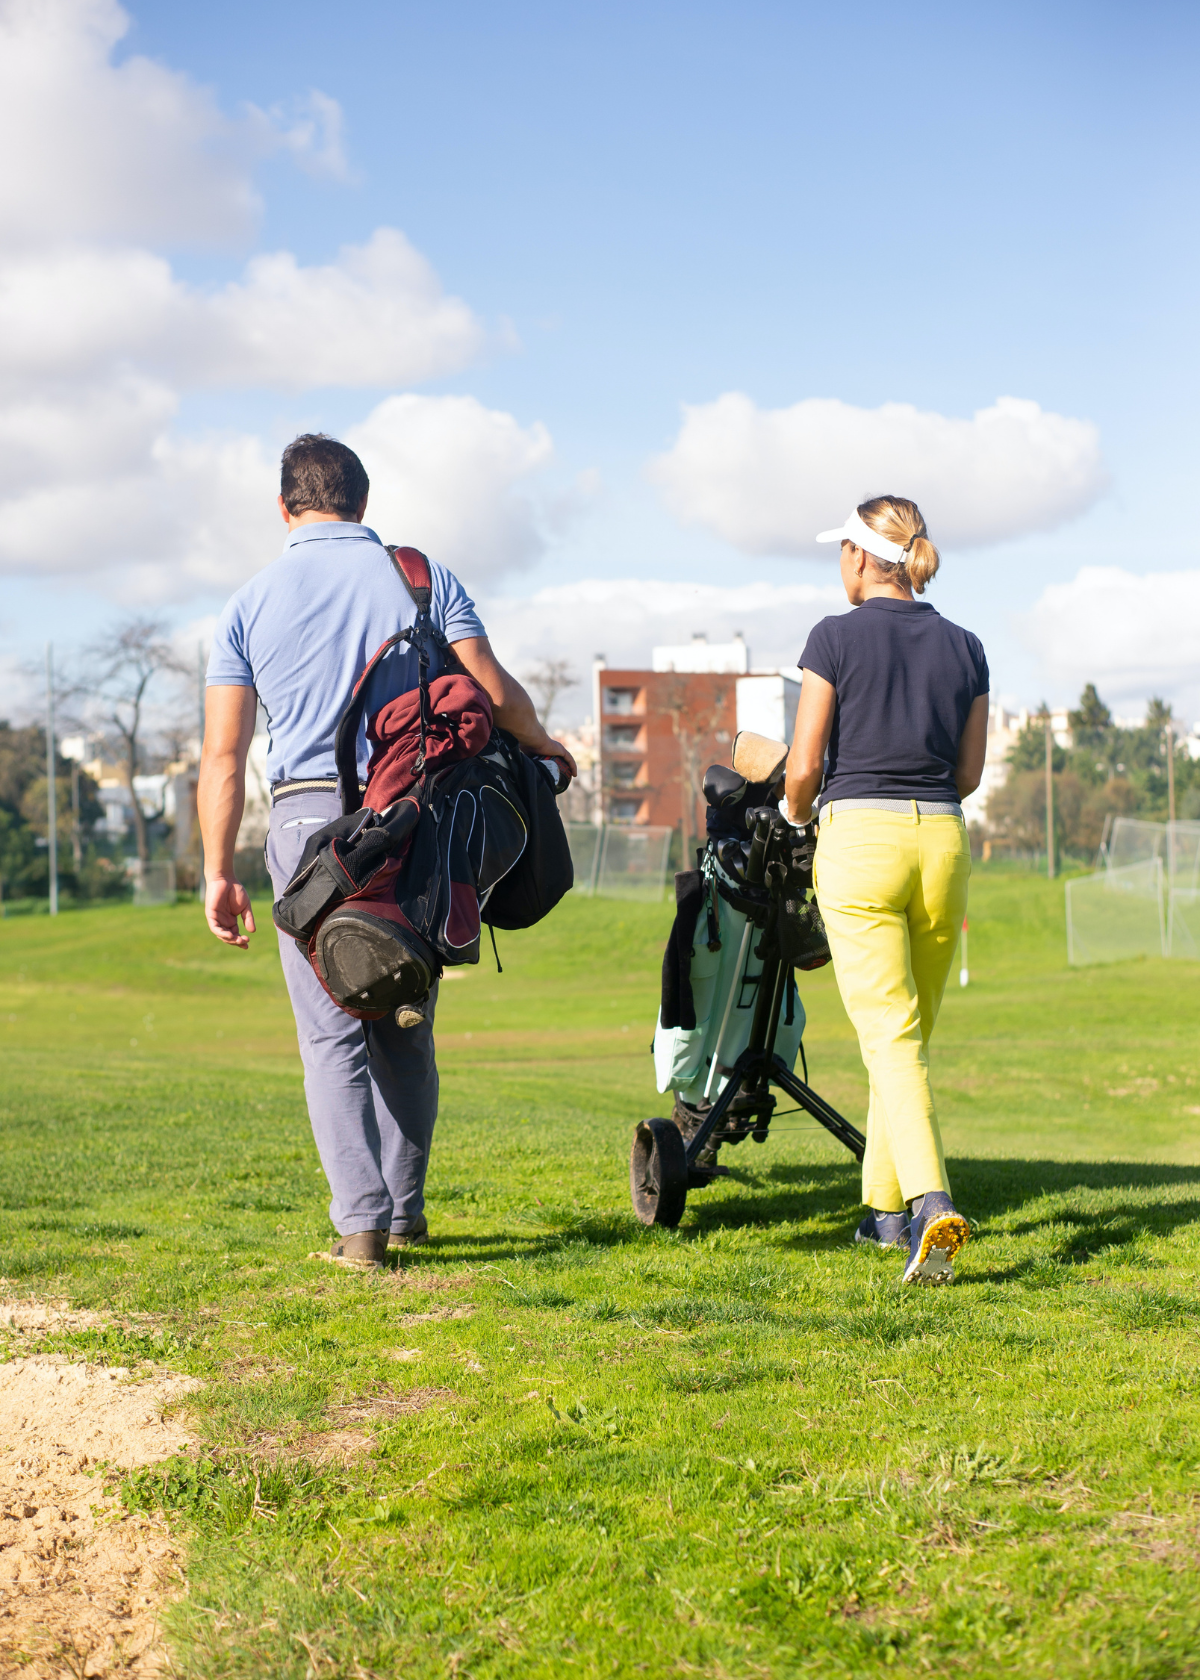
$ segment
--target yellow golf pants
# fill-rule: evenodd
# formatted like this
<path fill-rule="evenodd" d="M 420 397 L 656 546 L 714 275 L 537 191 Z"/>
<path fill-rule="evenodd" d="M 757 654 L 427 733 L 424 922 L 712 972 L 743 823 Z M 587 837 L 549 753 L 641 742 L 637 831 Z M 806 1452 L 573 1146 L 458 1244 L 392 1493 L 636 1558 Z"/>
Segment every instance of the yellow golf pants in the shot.
<path fill-rule="evenodd" d="M 815 891 L 826 926 L 837 982 L 869 1075 L 870 1094 L 863 1175 L 863 1202 L 878 1210 L 901 1211 L 905 1203 L 929 1191 L 949 1191 L 938 1122 L 928 1075 L 928 1044 L 940 1006 L 966 908 L 971 859 L 965 823 L 954 815 L 921 816 L 914 800 L 911 814 L 870 809 L 834 810 L 821 820 L 814 872 Z"/>

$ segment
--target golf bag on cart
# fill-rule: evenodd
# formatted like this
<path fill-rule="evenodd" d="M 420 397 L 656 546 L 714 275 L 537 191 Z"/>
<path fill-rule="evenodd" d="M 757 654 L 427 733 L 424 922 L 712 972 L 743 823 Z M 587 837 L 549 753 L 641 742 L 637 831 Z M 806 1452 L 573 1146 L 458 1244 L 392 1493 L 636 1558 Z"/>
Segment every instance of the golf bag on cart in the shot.
<path fill-rule="evenodd" d="M 631 1197 L 641 1222 L 674 1227 L 683 1215 L 688 1190 L 707 1187 L 723 1170 L 715 1159 L 721 1145 L 766 1141 L 777 1101 L 769 1087 L 777 1085 L 862 1161 L 864 1136 L 807 1085 L 793 1073 L 798 1054 L 802 1060 L 805 1017 L 794 972 L 815 969 L 831 960 L 823 923 L 812 892 L 813 826 L 797 829 L 779 811 L 786 746 L 742 731 L 734 741 L 733 768 L 713 764 L 704 775 L 708 838 L 697 869 L 676 875 L 677 917 L 664 955 L 662 998 L 653 1046 L 658 1090 L 674 1093 L 674 1116 L 641 1122 L 635 1131 L 630 1164 Z"/>

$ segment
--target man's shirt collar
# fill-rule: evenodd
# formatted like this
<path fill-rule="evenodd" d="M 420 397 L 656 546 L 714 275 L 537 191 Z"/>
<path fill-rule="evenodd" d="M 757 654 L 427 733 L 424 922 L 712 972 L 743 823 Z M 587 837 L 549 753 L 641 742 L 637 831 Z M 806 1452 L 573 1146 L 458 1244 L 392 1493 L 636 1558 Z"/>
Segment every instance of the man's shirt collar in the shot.
<path fill-rule="evenodd" d="M 381 540 L 374 530 L 362 524 L 340 521 L 320 521 L 298 527 L 288 532 L 284 551 L 299 543 L 310 540 L 356 539 L 371 541 L 381 546 Z"/>

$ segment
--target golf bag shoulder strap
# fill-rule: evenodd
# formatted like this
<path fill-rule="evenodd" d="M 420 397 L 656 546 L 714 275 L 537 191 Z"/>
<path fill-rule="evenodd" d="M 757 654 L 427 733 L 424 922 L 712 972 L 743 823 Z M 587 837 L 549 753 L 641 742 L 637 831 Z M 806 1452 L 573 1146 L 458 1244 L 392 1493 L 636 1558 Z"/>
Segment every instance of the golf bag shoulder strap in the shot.
<path fill-rule="evenodd" d="M 432 579 L 428 558 L 420 551 L 412 547 L 388 545 L 387 551 L 406 589 L 421 615 L 429 613 L 432 600 Z"/>
<path fill-rule="evenodd" d="M 444 649 L 448 643 L 431 622 L 432 580 L 429 558 L 414 547 L 387 545 L 386 551 L 417 611 L 415 625 L 387 639 L 372 657 L 357 680 L 352 697 L 339 722 L 335 740 L 335 766 L 340 787 L 344 815 L 361 809 L 362 793 L 358 784 L 357 743 L 365 706 L 369 679 L 384 656 L 399 643 L 408 642 L 417 650 L 421 695 L 422 749 L 418 770 L 423 767 L 425 726 L 428 720 L 428 684 L 431 659 L 430 644 Z"/>
<path fill-rule="evenodd" d="M 412 630 L 405 630 L 387 639 L 374 654 L 358 678 L 352 696 L 339 721 L 335 739 L 335 766 L 341 794 L 343 814 L 347 815 L 361 809 L 362 797 L 358 777 L 357 741 L 366 699 L 368 680 L 384 656 L 399 643 L 412 640 Z"/>

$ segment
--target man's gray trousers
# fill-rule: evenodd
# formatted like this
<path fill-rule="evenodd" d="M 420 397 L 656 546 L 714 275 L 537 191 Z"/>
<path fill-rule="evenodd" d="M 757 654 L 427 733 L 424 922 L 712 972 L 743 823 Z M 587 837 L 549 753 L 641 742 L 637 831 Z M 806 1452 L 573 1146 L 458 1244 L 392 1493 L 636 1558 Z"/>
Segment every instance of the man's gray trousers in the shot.
<path fill-rule="evenodd" d="M 432 1025 L 435 988 L 426 1025 L 399 1029 L 390 1015 L 369 1025 L 369 1052 L 361 1023 L 338 1009 L 322 988 L 307 959 L 292 939 L 280 934 L 280 956 L 297 1026 L 308 1110 L 319 1155 L 332 1191 L 330 1216 L 340 1235 L 379 1228 L 405 1233 L 418 1224 L 424 1208 L 424 1184 L 438 1104 L 438 1081 Z M 340 802 L 335 792 L 318 790 L 286 796 L 272 807 L 266 853 L 277 899 L 293 875 L 305 844 L 315 829 L 341 815 Z"/>

